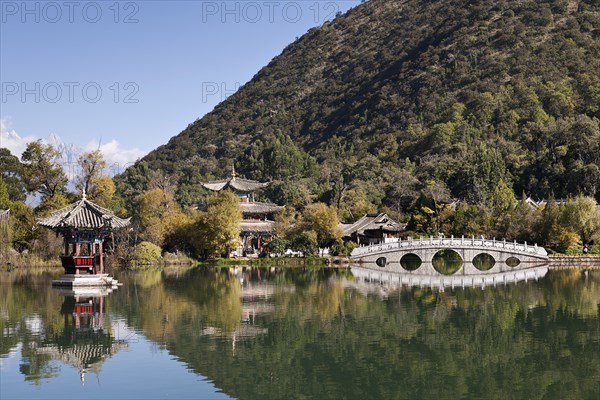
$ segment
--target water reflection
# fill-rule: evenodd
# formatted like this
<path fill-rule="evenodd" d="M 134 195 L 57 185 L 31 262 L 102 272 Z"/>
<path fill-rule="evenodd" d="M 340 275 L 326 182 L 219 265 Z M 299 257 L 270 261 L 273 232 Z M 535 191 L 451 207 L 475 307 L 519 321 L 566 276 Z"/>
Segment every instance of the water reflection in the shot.
<path fill-rule="evenodd" d="M 443 290 L 447 287 L 482 287 L 512 284 L 520 281 L 537 280 L 544 277 L 547 273 L 549 269 L 547 264 L 538 265 L 534 265 L 525 269 L 501 271 L 494 273 L 443 275 L 432 273 L 433 267 L 432 263 L 424 263 L 424 267 L 425 273 L 409 273 L 401 271 L 383 271 L 370 268 L 366 268 L 359 265 L 353 265 L 351 268 L 353 275 L 361 282 L 383 285 L 393 288 L 397 288 L 403 285 L 436 288 Z"/>
<path fill-rule="evenodd" d="M 449 249 L 445 249 L 437 252 L 432 259 L 432 263 L 435 270 L 442 274 L 447 275 L 451 275 L 457 272 L 463 265 L 463 261 L 460 255 L 456 251 Z"/>
<path fill-rule="evenodd" d="M 499 398 L 599 398 L 598 373 L 600 369 L 600 331 L 599 326 L 600 272 L 549 271 L 544 278 L 494 286 L 437 289 L 426 286 L 387 285 L 385 281 L 366 282 L 356 271 L 306 268 L 237 268 L 191 269 L 175 273 L 148 272 L 117 276 L 125 285 L 109 295 L 111 313 L 182 362 L 194 373 L 208 377 L 220 390 L 238 399 L 259 399 L 297 397 L 318 398 L 422 398 L 433 397 L 486 398 L 492 395 Z M 49 327 L 56 325 L 66 347 L 73 346 L 64 333 L 68 328 L 72 333 L 76 326 L 73 315 L 77 302 L 64 299 L 41 286 L 32 289 L 30 283 L 5 285 L 0 293 L 0 320 L 3 324 L 0 356 L 37 335 L 41 338 L 49 337 Z M 24 324 L 14 324 L 23 314 L 36 315 L 44 329 L 36 334 Z M 153 396 L 140 388 L 129 392 L 125 386 L 120 397 Z M 87 312 L 86 326 L 97 326 L 99 319 Z M 114 366 L 136 374 L 136 370 L 129 365 Z M 195 397 L 191 388 L 186 397 Z M 110 362 L 126 362 L 115 357 Z M 91 328 L 84 336 L 96 332 Z M 106 297 L 103 310 L 106 315 Z"/>
<path fill-rule="evenodd" d="M 127 345 L 125 341 L 116 339 L 112 334 L 110 323 L 106 318 L 106 298 L 112 289 L 81 289 L 71 290 L 50 288 L 49 276 L 43 276 L 45 285 L 34 286 L 22 285 L 12 282 L 11 286 L 2 285 L 4 294 L 0 302 L 0 320 L 2 328 L 2 346 L 0 350 L 0 357 L 9 353 L 20 343 L 22 358 L 19 368 L 26 380 L 39 384 L 41 380 L 60 376 L 61 369 L 57 361 L 75 368 L 79 371 L 79 379 L 83 385 L 87 372 L 97 373 L 105 360 Z"/>
<path fill-rule="evenodd" d="M 400 263 L 403 268 L 407 271 L 414 271 L 420 268 L 422 264 L 422 261 L 418 255 L 412 253 L 408 253 L 401 258 Z"/>
<path fill-rule="evenodd" d="M 476 268 L 481 271 L 487 271 L 491 269 L 495 266 L 496 262 L 494 258 L 494 257 L 489 254 L 485 253 L 481 253 L 474 257 L 474 258 L 472 262 L 475 267 Z"/>
<path fill-rule="evenodd" d="M 31 346 L 31 354 L 42 358 L 46 356 L 54 360 L 59 360 L 66 364 L 73 366 L 79 370 L 81 383 L 85 383 L 85 373 L 92 372 L 97 374 L 105 360 L 115 354 L 119 350 L 128 346 L 124 340 L 115 339 L 104 323 L 105 313 L 105 298 L 111 290 L 107 289 L 93 289 L 58 290 L 64 297 L 60 312 L 64 322 L 63 329 L 46 336 L 39 342 L 26 343 L 26 346 Z"/>

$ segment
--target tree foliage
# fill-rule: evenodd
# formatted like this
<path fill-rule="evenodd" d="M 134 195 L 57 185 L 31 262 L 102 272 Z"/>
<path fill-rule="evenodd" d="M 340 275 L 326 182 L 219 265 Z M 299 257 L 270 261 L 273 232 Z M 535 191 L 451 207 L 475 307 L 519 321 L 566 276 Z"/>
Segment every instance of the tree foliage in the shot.
<path fill-rule="evenodd" d="M 87 197 L 98 204 L 105 207 L 110 207 L 112 204 L 115 187 L 113 180 L 110 176 L 105 175 L 106 162 L 100 150 L 96 150 L 81 154 L 78 160 L 78 164 L 80 169 L 80 174 L 76 177 L 75 186 L 77 191 L 81 192 L 85 192 Z"/>
<path fill-rule="evenodd" d="M 22 154 L 21 159 L 24 164 L 23 169 L 23 180 L 29 193 L 39 193 L 42 197 L 42 202 L 47 199 L 51 199 L 65 193 L 67 181 L 67 177 L 62 167 L 56 160 L 60 154 L 51 144 L 45 144 L 40 140 L 28 143 L 26 150 Z"/>
<path fill-rule="evenodd" d="M 337 243 L 341 243 L 342 232 L 338 226 L 339 222 L 335 208 L 322 203 L 314 203 L 305 207 L 300 217 L 298 224 L 298 228 L 303 232 L 314 232 L 314 239 L 312 234 L 308 237 L 304 238 L 307 243 L 313 243 L 322 248 L 330 246 Z"/>
<path fill-rule="evenodd" d="M 200 212 L 193 227 L 194 246 L 197 254 L 202 258 L 206 258 L 216 256 L 228 256 L 231 251 L 239 246 L 239 226 L 242 216 L 238 197 L 230 191 L 226 190 L 217 192 L 210 198 L 205 210 Z"/>
<path fill-rule="evenodd" d="M 6 148 L 0 148 L 0 175 L 5 184 L 9 199 L 12 201 L 26 201 L 26 192 L 25 185 L 22 179 L 23 164 L 20 162 L 19 158 L 11 154 L 10 150 Z"/>
<path fill-rule="evenodd" d="M 140 199 L 137 217 L 141 230 L 141 238 L 146 241 L 150 242 L 161 247 L 165 246 L 165 239 L 181 226 L 185 226 L 189 221 L 182 209 L 175 201 L 172 193 L 157 188 L 145 191 Z"/>
<path fill-rule="evenodd" d="M 428 2 L 371 0 L 305 34 L 292 44 L 233 95 L 127 171 L 119 178 L 119 192 L 125 195 L 143 190 L 151 171 L 162 171 L 177 183 L 177 199 L 186 204 L 197 202 L 202 194 L 194 190 L 194 182 L 219 177 L 234 161 L 240 173 L 249 178 L 282 182 L 272 187 L 277 202 L 303 207 L 309 199 L 326 202 L 351 218 L 348 206 L 342 202 L 348 190 L 364 190 L 369 205 L 396 210 L 399 216 L 416 200 L 414 182 L 434 181 L 445 184 L 453 197 L 489 209 L 495 187 L 500 180 L 517 192 L 544 199 L 552 192 L 559 198 L 580 194 L 600 199 L 600 64 L 600 4 L 595 1 L 581 1 L 574 7 L 561 0 L 540 1 L 488 0 L 466 3 L 462 0 Z"/>

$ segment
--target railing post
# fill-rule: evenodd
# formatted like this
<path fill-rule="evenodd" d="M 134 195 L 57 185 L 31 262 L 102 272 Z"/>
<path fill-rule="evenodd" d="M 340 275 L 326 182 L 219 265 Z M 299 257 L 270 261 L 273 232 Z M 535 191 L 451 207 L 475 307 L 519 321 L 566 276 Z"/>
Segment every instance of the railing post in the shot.
<path fill-rule="evenodd" d="M 461 245 L 465 244 L 464 243 L 464 235 L 462 235 L 461 238 Z"/>

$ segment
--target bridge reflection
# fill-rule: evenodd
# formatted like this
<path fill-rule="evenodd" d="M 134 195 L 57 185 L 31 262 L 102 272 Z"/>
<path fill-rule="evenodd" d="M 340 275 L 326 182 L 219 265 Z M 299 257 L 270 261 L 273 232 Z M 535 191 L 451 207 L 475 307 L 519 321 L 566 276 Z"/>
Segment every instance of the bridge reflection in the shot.
<path fill-rule="evenodd" d="M 383 270 L 379 270 L 356 265 L 351 266 L 351 271 L 358 283 L 362 283 L 384 285 L 392 288 L 403 286 L 412 286 L 427 287 L 443 289 L 449 287 L 479 287 L 484 288 L 488 286 L 505 285 L 521 281 L 536 280 L 545 276 L 548 271 L 548 264 L 542 264 L 522 269 L 504 271 L 496 273 L 487 273 L 463 275 L 445 275 L 417 274 L 413 272 L 390 272 Z"/>

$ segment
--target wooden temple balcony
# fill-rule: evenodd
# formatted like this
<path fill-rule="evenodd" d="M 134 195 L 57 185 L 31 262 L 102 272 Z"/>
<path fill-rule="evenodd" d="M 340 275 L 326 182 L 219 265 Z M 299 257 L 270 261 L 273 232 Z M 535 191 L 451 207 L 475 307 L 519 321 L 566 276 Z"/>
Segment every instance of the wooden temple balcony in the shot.
<path fill-rule="evenodd" d="M 72 255 L 66 256 L 61 256 L 61 262 L 66 274 L 77 274 L 86 273 L 95 274 L 99 272 L 98 269 L 102 264 L 101 261 L 101 254 L 97 254 L 92 256 L 76 256 Z"/>

